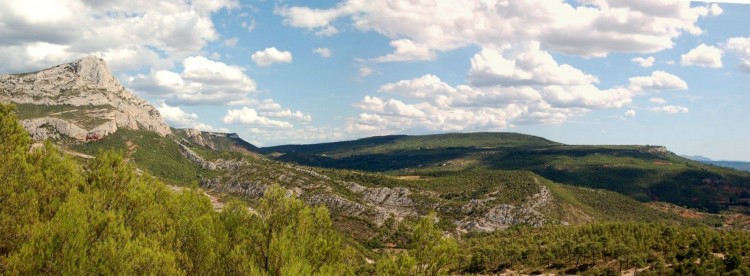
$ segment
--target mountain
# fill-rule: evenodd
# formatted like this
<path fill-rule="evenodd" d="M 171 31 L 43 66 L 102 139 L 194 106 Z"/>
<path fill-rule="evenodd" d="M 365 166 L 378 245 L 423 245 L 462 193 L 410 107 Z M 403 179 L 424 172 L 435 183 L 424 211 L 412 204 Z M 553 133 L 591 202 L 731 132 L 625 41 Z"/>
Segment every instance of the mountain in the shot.
<path fill-rule="evenodd" d="M 101 139 L 116 132 L 119 127 L 134 130 L 142 129 L 154 132 L 163 137 L 172 133 L 155 108 L 123 87 L 112 74 L 105 61 L 95 56 L 89 56 L 75 61 L 32 73 L 5 75 L 0 75 L 0 102 L 15 102 L 18 115 L 23 125 L 37 141 L 51 138 L 56 140 L 69 138 L 82 142 Z"/>
<path fill-rule="evenodd" d="M 323 206 L 330 212 L 315 211 L 315 220 L 330 214 L 331 226 L 343 234 L 344 243 L 360 257 L 360 274 L 373 274 L 372 260 L 393 252 L 414 251 L 412 233 L 419 233 L 425 220 L 435 223 L 439 230 L 430 235 L 436 238 L 458 236 L 467 261 L 455 273 L 498 273 L 508 267 L 533 275 L 546 271 L 581 271 L 578 260 L 582 255 L 596 266 L 615 260 L 611 248 L 624 248 L 628 263 L 656 264 L 645 255 L 626 255 L 646 250 L 664 260 L 676 260 L 693 253 L 664 251 L 693 247 L 655 244 L 665 240 L 652 237 L 678 237 L 669 242 L 696 238 L 718 243 L 723 240 L 715 236 L 737 232 L 711 230 L 711 238 L 703 238 L 706 227 L 747 230 L 750 220 L 745 214 L 750 201 L 750 174 L 684 159 L 659 146 L 573 146 L 519 133 L 458 133 L 418 136 L 394 135 L 331 143 L 258 148 L 233 133 L 218 133 L 187 129 L 169 129 L 154 107 L 130 93 L 112 76 L 103 59 L 89 57 L 33 73 L 0 76 L 0 134 L 25 135 L 18 126 L 20 122 L 35 140 L 48 139 L 76 159 L 61 158 L 55 150 L 29 152 L 28 147 L 49 149 L 46 144 L 14 145 L 17 139 L 0 145 L 12 150 L 26 162 L 39 162 L 35 178 L 30 178 L 28 187 L 63 198 L 38 200 L 54 205 L 67 200 L 60 184 L 34 185 L 36 179 L 54 179 L 58 171 L 80 171 L 68 180 L 54 180 L 73 187 L 72 204 L 88 206 L 84 213 L 111 212 L 101 216 L 115 227 L 154 227 L 150 233 L 163 232 L 162 240 L 173 240 L 170 235 L 181 234 L 180 244 L 191 248 L 198 239 L 213 239 L 212 245 L 243 236 L 244 230 L 222 234 L 211 222 L 223 221 L 230 228 L 257 224 L 258 214 L 268 210 L 267 191 L 279 184 L 282 188 L 275 196 L 294 195 L 302 205 Z M 46 231 L 58 230 L 59 222 L 53 219 L 46 227 L 19 227 L 13 231 L 34 230 L 36 239 L 52 243 L 70 236 L 67 231 L 78 230 L 77 224 L 68 223 L 63 233 L 50 239 Z M 648 245 L 629 241 L 622 246 L 611 243 L 634 229 L 646 229 L 638 233 L 652 235 Z M 192 217 L 179 219 L 176 232 L 155 218 L 177 217 Z M 222 255 L 249 248 L 242 240 L 232 248 L 214 248 Z M 26 179 L 22 170 L 0 170 L 1 174 Z M 198 261 L 208 249 L 199 243 L 192 252 Z M 79 209 L 68 207 L 62 214 L 79 214 Z M 112 217 L 111 206 L 121 211 L 123 216 Z M 22 239 L 0 234 L 0 241 Z M 80 236 L 84 243 L 101 235 Z M 241 210 L 252 218 L 235 219 Z M 117 158 L 105 150 L 118 151 L 124 158 Z M 14 189 L 28 192 L 20 181 Z M 4 253 L 0 255 L 0 275 L 3 271 Z M 67 219 L 87 220 L 76 215 L 66 215 Z M 180 211 L 161 206 L 175 203 Z M 81 192 L 97 200 L 80 199 Z M 627 240 L 645 240 L 628 234 Z M 3 221 L 13 221 L 14 217 L 0 216 Z M 51 160 L 64 160 L 57 168 Z M 89 222 L 98 233 L 100 224 Z M 544 246 L 534 243 L 542 238 Z M 14 109 L 3 103 L 15 103 Z"/>

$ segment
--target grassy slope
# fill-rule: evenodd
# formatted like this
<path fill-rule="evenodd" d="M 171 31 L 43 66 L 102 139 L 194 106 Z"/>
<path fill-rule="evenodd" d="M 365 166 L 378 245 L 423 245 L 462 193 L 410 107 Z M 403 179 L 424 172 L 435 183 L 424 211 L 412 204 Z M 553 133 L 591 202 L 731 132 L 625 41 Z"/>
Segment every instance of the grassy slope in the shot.
<path fill-rule="evenodd" d="M 137 167 L 171 184 L 176 184 L 182 186 L 189 185 L 193 185 L 200 179 L 200 175 L 207 173 L 189 161 L 180 154 L 178 144 L 171 139 L 166 137 L 162 137 L 153 132 L 136 130 L 123 129 L 119 129 L 116 133 L 108 136 L 101 140 L 72 146 L 73 150 L 91 155 L 95 155 L 99 150 L 114 150 L 123 152 L 126 157 L 134 162 Z"/>

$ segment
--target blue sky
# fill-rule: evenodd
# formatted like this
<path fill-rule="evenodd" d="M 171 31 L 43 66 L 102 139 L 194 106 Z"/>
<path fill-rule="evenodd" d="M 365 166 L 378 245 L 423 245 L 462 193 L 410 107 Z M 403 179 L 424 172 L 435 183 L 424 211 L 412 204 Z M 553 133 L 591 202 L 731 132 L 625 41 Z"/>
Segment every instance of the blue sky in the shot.
<path fill-rule="evenodd" d="M 0 72 L 11 73 L 37 70 L 92 54 L 103 57 L 124 85 L 156 106 L 171 126 L 235 132 L 245 139 L 260 146 L 345 140 L 376 135 L 490 131 L 508 131 L 537 135 L 567 144 L 641 144 L 664 145 L 674 152 L 727 160 L 750 160 L 750 110 L 750 30 L 746 29 L 750 8 L 749 1 L 695 2 L 680 0 L 599 0 L 565 1 L 542 0 L 382 1 L 302 1 L 170 0 L 166 1 L 126 0 L 101 2 L 81 0 L 11 0 L 0 13 Z"/>

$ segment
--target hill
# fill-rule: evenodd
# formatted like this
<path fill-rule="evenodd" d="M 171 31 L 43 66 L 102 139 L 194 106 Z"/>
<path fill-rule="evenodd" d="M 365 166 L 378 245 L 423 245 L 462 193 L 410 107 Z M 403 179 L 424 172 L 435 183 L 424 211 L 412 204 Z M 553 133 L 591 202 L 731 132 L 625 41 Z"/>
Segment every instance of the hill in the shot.
<path fill-rule="evenodd" d="M 707 164 L 715 165 L 721 167 L 730 168 L 742 171 L 746 171 L 750 172 L 750 162 L 732 161 L 719 161 L 713 160 L 709 158 L 701 156 L 683 156 L 682 157 L 692 160 Z"/>
<path fill-rule="evenodd" d="M 442 135 L 430 135 L 431 147 L 395 147 L 405 144 L 391 141 L 419 141 L 424 137 L 396 136 L 388 140 L 378 139 L 378 143 L 365 143 L 366 139 L 356 141 L 311 145 L 282 146 L 260 149 L 265 153 L 276 152 L 272 156 L 277 160 L 311 166 L 379 172 L 387 172 L 398 175 L 416 175 L 438 171 L 464 171 L 477 169 L 500 170 L 524 170 L 533 172 L 552 181 L 575 186 L 611 190 L 643 202 L 662 201 L 707 211 L 715 212 L 731 208 L 746 212 L 750 193 L 750 174 L 700 163 L 677 156 L 663 147 L 653 146 L 589 146 L 563 145 L 531 136 L 499 133 L 479 136 L 496 138 L 489 144 L 486 139 L 472 144 L 475 134 L 445 134 L 446 141 L 458 141 L 462 143 L 440 143 Z"/>
<path fill-rule="evenodd" d="M 341 157 L 357 155 L 422 150 L 436 149 L 477 147 L 484 148 L 560 145 L 558 143 L 539 137 L 515 133 L 451 133 L 447 134 L 415 136 L 399 135 L 370 137 L 351 141 L 347 141 L 306 145 L 287 145 L 263 148 L 261 152 L 268 153 L 278 152 L 285 153 L 320 154 L 335 157 Z"/>
<path fill-rule="evenodd" d="M 732 168 L 737 170 L 746 171 L 750 172 L 750 162 L 730 161 L 707 161 L 703 163 L 705 163 L 723 167 Z"/>

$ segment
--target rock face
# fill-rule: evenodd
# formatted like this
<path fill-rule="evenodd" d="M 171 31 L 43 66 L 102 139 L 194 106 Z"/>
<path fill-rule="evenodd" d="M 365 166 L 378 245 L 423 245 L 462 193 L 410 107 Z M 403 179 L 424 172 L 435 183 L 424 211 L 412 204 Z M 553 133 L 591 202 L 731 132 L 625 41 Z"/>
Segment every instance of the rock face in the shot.
<path fill-rule="evenodd" d="M 468 217 L 455 222 L 460 231 L 473 231 L 488 232 L 507 228 L 513 225 L 523 224 L 537 227 L 541 226 L 547 222 L 544 215 L 538 211 L 552 202 L 552 196 L 548 188 L 542 185 L 539 192 L 527 198 L 524 203 L 516 206 L 505 204 L 501 204 L 491 207 L 485 211 L 478 217 Z M 484 208 L 484 202 L 477 200 L 474 200 L 462 208 L 464 212 L 476 212 Z"/>
<path fill-rule="evenodd" d="M 70 112 L 76 111 L 77 117 L 87 117 L 96 125 L 86 126 L 80 122 L 82 118 L 76 118 L 77 121 L 64 117 L 62 113 L 46 113 L 42 111 L 30 118 L 23 118 L 23 123 L 35 139 L 53 138 L 61 134 L 82 141 L 100 139 L 115 132 L 117 128 L 140 129 L 152 131 L 164 137 L 171 132 L 156 108 L 124 88 L 112 74 L 105 61 L 95 56 L 89 56 L 73 62 L 32 73 L 8 75 L 0 75 L 0 101 L 49 107 L 50 110 L 69 109 Z"/>

